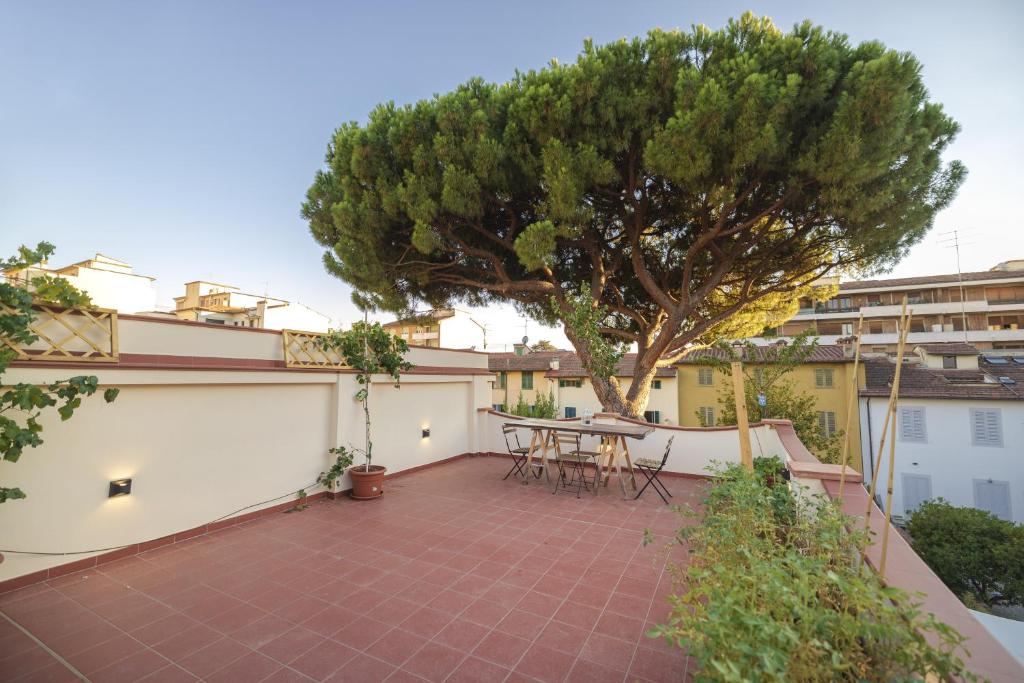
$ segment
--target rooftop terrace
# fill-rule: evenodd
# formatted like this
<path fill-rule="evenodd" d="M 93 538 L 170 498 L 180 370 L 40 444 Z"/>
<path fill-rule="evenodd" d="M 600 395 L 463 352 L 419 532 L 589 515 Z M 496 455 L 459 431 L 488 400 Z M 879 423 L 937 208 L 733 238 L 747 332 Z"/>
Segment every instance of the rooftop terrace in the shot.
<path fill-rule="evenodd" d="M 384 498 L 367 504 L 344 499 L 318 501 L 302 512 L 273 515 L 1 595 L 0 610 L 9 619 L 0 620 L 0 671 L 6 681 L 77 680 L 79 673 L 92 681 L 371 681 L 678 681 L 687 678 L 687 659 L 679 650 L 645 636 L 644 631 L 666 615 L 670 583 L 661 542 L 641 547 L 645 527 L 667 542 L 680 520 L 653 494 L 635 502 L 612 495 L 590 496 L 552 495 L 550 487 L 501 480 L 508 463 L 496 458 L 477 456 L 393 479 Z M 668 481 L 678 503 L 695 503 L 702 483 L 686 477 Z"/>

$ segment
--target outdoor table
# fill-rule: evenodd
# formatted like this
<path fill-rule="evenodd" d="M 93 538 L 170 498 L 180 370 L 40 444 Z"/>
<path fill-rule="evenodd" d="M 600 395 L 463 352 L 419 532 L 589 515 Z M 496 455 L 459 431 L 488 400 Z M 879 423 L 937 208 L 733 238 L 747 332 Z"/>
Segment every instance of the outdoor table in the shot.
<path fill-rule="evenodd" d="M 548 454 L 553 433 L 560 432 L 599 436 L 602 440 L 599 449 L 598 470 L 602 477 L 601 483 L 607 486 L 613 465 L 619 476 L 620 486 L 625 496 L 625 487 L 619 455 L 625 459 L 632 487 L 636 488 L 635 478 L 630 454 L 626 438 L 642 439 L 655 430 L 652 426 L 627 422 L 592 422 L 586 425 L 581 422 L 542 419 L 507 420 L 503 425 L 532 430 L 532 436 L 527 457 L 526 472 L 530 472 L 534 457 L 540 447 L 540 456 L 546 480 L 550 481 L 547 465 Z"/>

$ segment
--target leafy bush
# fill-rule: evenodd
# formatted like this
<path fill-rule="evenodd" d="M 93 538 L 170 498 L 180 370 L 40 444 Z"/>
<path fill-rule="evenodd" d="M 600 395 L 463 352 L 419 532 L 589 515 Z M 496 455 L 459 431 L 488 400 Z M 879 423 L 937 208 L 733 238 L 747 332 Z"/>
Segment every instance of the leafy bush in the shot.
<path fill-rule="evenodd" d="M 667 622 L 652 631 L 687 651 L 699 664 L 696 680 L 795 682 L 812 681 L 915 680 L 931 672 L 943 681 L 955 676 L 972 678 L 955 653 L 964 639 L 949 627 L 922 613 L 903 591 L 884 586 L 872 569 L 856 561 L 868 538 L 829 501 L 792 502 L 794 515 L 781 517 L 764 512 L 775 507 L 778 486 L 765 486 L 761 475 L 748 473 L 737 465 L 718 470 L 719 480 L 708 492 L 703 520 L 695 526 L 683 525 L 677 539 L 689 548 L 689 566 L 672 568 L 683 592 L 670 598 L 672 609 Z"/>
<path fill-rule="evenodd" d="M 553 393 L 549 390 L 547 396 L 538 393 L 537 400 L 534 406 L 527 404 L 522 394 L 520 393 L 516 404 L 512 407 L 511 414 L 524 417 L 548 419 L 554 419 L 557 415 L 558 407 L 555 401 Z"/>
<path fill-rule="evenodd" d="M 955 507 L 941 499 L 923 504 L 910 518 L 907 527 L 915 551 L 954 593 L 963 597 L 966 602 L 979 602 L 987 606 L 998 604 L 1024 604 L 1024 527 L 998 518 L 985 511 L 966 507 Z"/>

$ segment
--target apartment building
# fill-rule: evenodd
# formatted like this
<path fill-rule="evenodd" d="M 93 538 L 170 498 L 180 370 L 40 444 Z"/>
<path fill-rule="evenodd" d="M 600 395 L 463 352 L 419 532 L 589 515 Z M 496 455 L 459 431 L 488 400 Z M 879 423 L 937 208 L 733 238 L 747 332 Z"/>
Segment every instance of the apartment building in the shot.
<path fill-rule="evenodd" d="M 838 295 L 827 301 L 801 300 L 798 315 L 764 337 L 751 340 L 759 344 L 770 343 L 773 338 L 792 336 L 810 329 L 822 344 L 833 344 L 838 339 L 855 333 L 859 314 L 864 316 L 862 343 L 866 352 L 893 353 L 898 341 L 898 322 L 904 294 L 913 313 L 908 339 L 910 345 L 941 342 L 966 342 L 981 350 L 1024 349 L 1024 259 L 1002 262 L 988 271 L 906 278 L 843 282 L 838 284 Z"/>
<path fill-rule="evenodd" d="M 819 430 L 830 435 L 844 429 L 851 398 L 851 381 L 862 387 L 864 374 L 862 365 L 856 379 L 853 374 L 853 348 L 848 345 L 820 345 L 815 347 L 806 361 L 793 369 L 787 378 L 798 392 L 811 394 L 816 400 Z M 731 378 L 700 361 L 710 355 L 724 358 L 724 354 L 715 348 L 694 352 L 676 364 L 679 409 L 678 424 L 685 427 L 715 426 L 719 424 L 720 414 L 719 397 L 723 391 L 732 391 Z M 774 359 L 778 348 L 774 344 L 756 347 L 757 358 L 745 362 L 745 366 L 764 366 Z M 860 431 L 855 410 L 850 429 L 851 464 L 857 466 L 856 455 L 860 450 Z"/>
<path fill-rule="evenodd" d="M 486 327 L 474 320 L 468 312 L 457 309 L 434 309 L 383 324 L 384 329 L 413 345 L 434 348 L 487 349 Z"/>
<path fill-rule="evenodd" d="M 951 367 L 949 349 L 920 345 L 902 369 L 897 413 L 893 503 L 893 517 L 906 518 L 924 501 L 940 497 L 957 506 L 969 506 L 983 509 L 1003 519 L 1024 523 L 1024 404 L 1024 352 L 1006 351 L 956 355 L 957 365 Z M 888 358 L 866 359 L 866 384 L 859 394 L 861 431 L 864 435 L 861 452 L 866 485 L 879 470 L 879 506 L 885 505 L 884 483 L 888 475 L 888 444 L 884 450 L 886 460 L 879 468 L 879 443 L 896 364 Z"/>
<path fill-rule="evenodd" d="M 509 410 L 518 402 L 520 395 L 528 405 L 535 405 L 538 396 L 553 396 L 558 409 L 558 416 L 570 418 L 583 415 L 585 410 L 599 412 L 603 408 L 578 356 L 572 351 L 531 351 L 523 346 L 515 352 L 489 354 L 489 369 L 496 374 L 492 392 L 492 406 L 497 410 Z M 649 422 L 656 424 L 677 424 L 678 411 L 675 369 L 667 367 L 656 370 L 644 418 Z M 629 391 L 637 354 L 626 354 L 617 365 L 615 373 L 624 391 Z"/>
<path fill-rule="evenodd" d="M 87 293 L 96 307 L 118 310 L 122 313 L 148 312 L 156 308 L 157 295 L 153 277 L 136 274 L 130 264 L 97 252 L 94 257 L 59 268 L 51 269 L 45 263 L 25 269 L 13 270 L 4 273 L 11 280 L 25 280 L 42 275 L 63 278 L 79 290 Z"/>
<path fill-rule="evenodd" d="M 185 295 L 174 298 L 175 306 L 173 313 L 179 319 L 231 326 L 270 329 L 290 329 L 325 333 L 331 326 L 331 318 L 302 304 L 262 295 L 246 293 L 231 285 L 205 281 L 193 281 L 185 284 Z"/>

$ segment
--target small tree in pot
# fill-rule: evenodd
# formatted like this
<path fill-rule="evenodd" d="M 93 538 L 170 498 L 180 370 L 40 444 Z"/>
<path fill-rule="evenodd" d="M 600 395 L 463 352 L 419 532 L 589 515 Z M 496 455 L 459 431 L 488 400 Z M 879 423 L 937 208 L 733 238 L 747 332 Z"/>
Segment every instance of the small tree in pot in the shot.
<path fill-rule="evenodd" d="M 394 379 L 396 388 L 400 388 L 400 372 L 409 370 L 414 366 L 403 358 L 409 346 L 405 341 L 385 331 L 380 324 L 363 321 L 352 324 L 352 328 L 345 332 L 333 331 L 320 338 L 319 343 L 323 349 L 336 349 L 348 365 L 357 371 L 356 378 L 361 387 L 356 397 L 363 407 L 365 427 L 365 450 L 350 449 L 365 454 L 365 463 L 348 470 L 353 482 L 352 497 L 358 499 L 378 498 L 382 493 L 382 483 L 386 468 L 372 463 L 371 417 L 369 404 L 372 374 L 386 374 Z"/>

